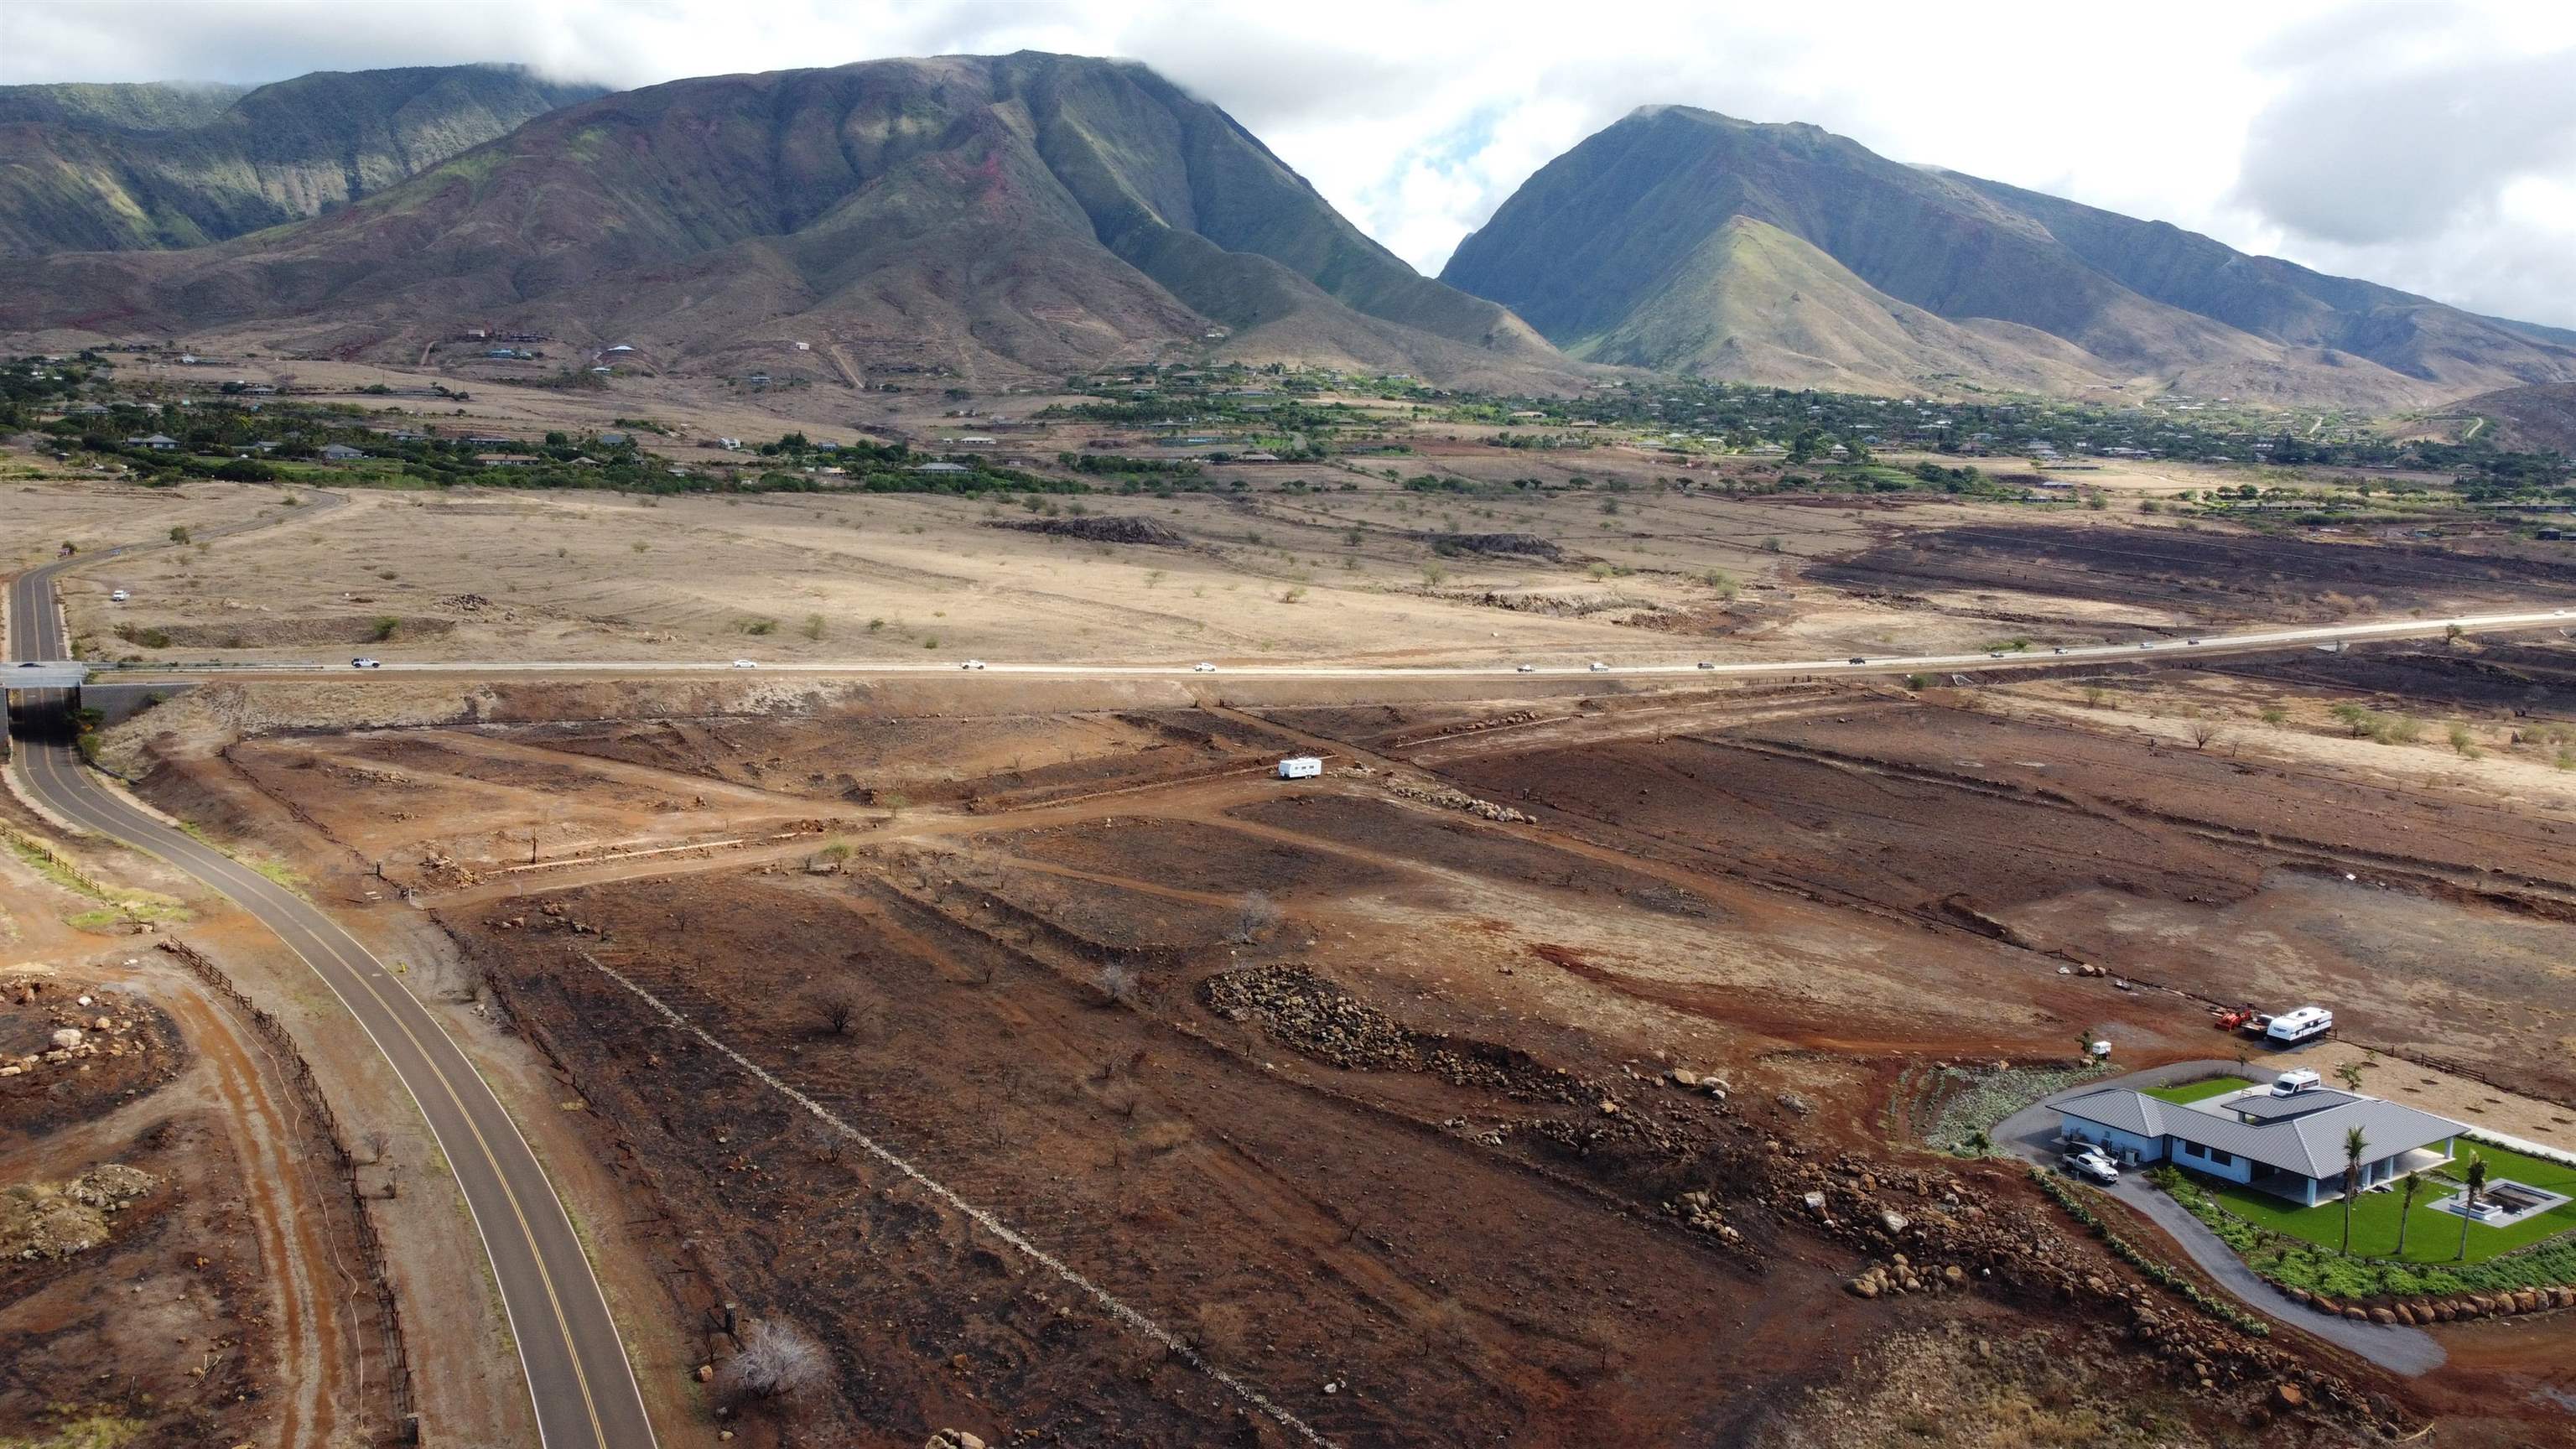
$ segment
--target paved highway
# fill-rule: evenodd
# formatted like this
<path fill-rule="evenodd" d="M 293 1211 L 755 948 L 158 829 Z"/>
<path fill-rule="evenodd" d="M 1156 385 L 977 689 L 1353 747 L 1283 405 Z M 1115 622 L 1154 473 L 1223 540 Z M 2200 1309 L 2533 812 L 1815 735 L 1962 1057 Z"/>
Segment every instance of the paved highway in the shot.
<path fill-rule="evenodd" d="M 60 817 L 169 861 L 240 905 L 276 933 L 335 993 L 382 1051 L 420 1107 L 465 1197 L 490 1259 L 521 1360 L 544 1449 L 636 1449 L 656 1443 L 617 1328 L 572 1225 L 535 1155 L 487 1083 L 419 1000 L 355 939 L 319 908 L 255 871 L 145 812 L 91 777 L 68 742 L 27 738 L 18 741 L 13 763 L 27 792 Z M 8 640 L 11 658 L 63 658 L 69 653 L 52 587 L 55 574 L 95 558 L 65 560 L 23 573 L 11 583 Z M 422 1285 L 425 1292 L 479 1292 L 471 1270 L 459 1265 L 451 1279 Z M 437 1362 L 436 1356 L 415 1352 L 414 1363 Z"/>
<path fill-rule="evenodd" d="M 1830 674 L 1893 674 L 2008 669 L 2277 650 L 2285 647 L 2439 636 L 2452 627 L 2471 633 L 2576 624 L 2576 607 L 2506 613 L 2278 629 L 2134 643 L 2037 648 L 2022 651 L 1782 661 L 1586 664 L 1353 665 L 1041 664 L 751 661 L 748 665 L 722 661 L 390 661 L 362 670 L 343 663 L 289 662 L 107 667 L 93 676 L 102 680 L 146 681 L 203 677 L 305 677 L 322 673 L 360 679 L 412 674 L 591 676 L 686 674 L 732 671 L 838 675 L 982 673 L 988 675 L 1107 677 L 1223 676 L 1292 679 L 1400 679 L 1635 676 L 1764 676 Z"/>

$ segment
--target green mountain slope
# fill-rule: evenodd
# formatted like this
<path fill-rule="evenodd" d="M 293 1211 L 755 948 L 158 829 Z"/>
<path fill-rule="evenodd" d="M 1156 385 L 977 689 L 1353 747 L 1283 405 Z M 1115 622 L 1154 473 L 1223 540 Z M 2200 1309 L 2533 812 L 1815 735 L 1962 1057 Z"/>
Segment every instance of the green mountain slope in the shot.
<path fill-rule="evenodd" d="M 1729 219 L 1669 270 L 1662 285 L 1606 332 L 1569 343 L 1568 352 L 1589 361 L 1640 366 L 1670 366 L 1678 358 L 1684 370 L 1847 391 L 1901 392 L 1947 380 L 2041 391 L 2071 391 L 2103 380 L 2081 351 L 2039 332 L 1989 337 L 1880 294 L 1822 251 L 1767 223 L 1738 215 Z"/>
<path fill-rule="evenodd" d="M 2226 395 L 2400 406 L 2507 385 L 2576 377 L 2576 350 L 2545 330 L 2500 323 L 2390 289 L 2235 252 L 2205 237 L 1954 173 L 1893 163 L 1846 139 L 1807 125 L 1757 125 L 1681 106 L 1639 109 L 1541 169 L 1455 252 L 1441 279 L 1514 308 L 1554 341 L 1606 359 L 1598 339 L 1622 338 L 1621 360 L 1786 381 L 1756 369 L 1813 355 L 1797 334 L 1815 323 L 1724 295 L 1710 274 L 1709 241 L 1738 219 L 1764 224 L 1828 257 L 1872 297 L 1840 306 L 1847 334 L 1915 338 L 1893 355 L 1880 347 L 1866 367 L 1896 387 L 1921 386 L 1959 369 L 1957 338 L 1923 326 L 1922 312 L 1985 338 L 2004 377 L 2062 373 L 2058 386 L 2122 383 Z M 1685 315 L 1727 305 L 1731 351 L 1708 353 Z M 1859 325 L 1853 307 L 1882 313 Z"/>
<path fill-rule="evenodd" d="M 188 85 L 55 85 L 0 88 L 0 255 L 29 256 L 65 251 L 192 247 L 310 216 L 390 186 L 557 107 L 601 94 L 600 87 L 549 82 L 509 67 L 465 66 L 313 74 L 253 89 Z"/>
<path fill-rule="evenodd" d="M 610 96 L 549 114 L 392 189 L 305 224 L 179 255 L 47 258 L 39 286 L 0 297 L 0 327 L 156 331 L 253 326 L 305 348 L 399 356 L 468 325 L 494 324 L 593 343 L 628 342 L 665 364 L 716 365 L 733 356 L 773 358 L 794 339 L 814 348 L 785 361 L 815 369 L 836 343 L 875 365 L 1052 373 L 1202 339 L 1214 327 L 1234 355 L 1388 368 L 1465 381 L 1524 384 L 1569 375 L 1572 365 L 1504 308 L 1424 278 L 1366 238 L 1230 118 L 1135 64 L 1023 53 L 873 62 L 839 68 L 693 79 Z"/>

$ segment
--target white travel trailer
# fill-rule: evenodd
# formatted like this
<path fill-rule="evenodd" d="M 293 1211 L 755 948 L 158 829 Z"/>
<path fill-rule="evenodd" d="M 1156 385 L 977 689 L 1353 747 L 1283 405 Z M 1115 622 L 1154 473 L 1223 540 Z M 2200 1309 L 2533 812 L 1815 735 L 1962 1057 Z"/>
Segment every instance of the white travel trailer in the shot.
<path fill-rule="evenodd" d="M 2316 1006 L 2304 1006 L 2274 1017 L 2265 1032 L 2266 1039 L 2274 1045 L 2289 1045 L 2312 1039 L 2332 1031 L 2334 1023 L 2332 1011 Z"/>
<path fill-rule="evenodd" d="M 1298 779 L 1319 777 L 1323 771 L 1321 758 L 1313 756 L 1296 756 L 1280 759 L 1277 768 L 1277 777 L 1281 779 Z"/>

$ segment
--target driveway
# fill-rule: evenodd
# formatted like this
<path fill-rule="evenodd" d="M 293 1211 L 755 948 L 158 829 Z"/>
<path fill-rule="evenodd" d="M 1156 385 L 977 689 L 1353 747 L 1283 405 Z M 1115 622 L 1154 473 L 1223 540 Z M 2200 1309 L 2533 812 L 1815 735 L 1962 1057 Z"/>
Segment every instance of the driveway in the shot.
<path fill-rule="evenodd" d="M 2438 1342 L 2421 1328 L 2358 1322 L 2322 1314 L 2295 1305 L 2253 1272 L 2204 1224 L 2145 1180 L 2143 1172 L 2125 1174 L 2107 1192 L 2163 1230 L 2205 1274 L 2249 1308 L 2296 1331 L 2332 1343 L 2394 1373 L 2412 1377 L 2439 1367 L 2448 1357 Z M 2143 1088 L 2204 1077 L 2216 1072 L 2239 1073 L 2238 1063 L 2231 1059 L 2175 1063 L 2105 1080 L 2098 1079 L 2053 1095 L 2007 1118 L 1991 1134 L 1995 1147 L 2053 1170 L 2058 1157 L 2056 1103 L 2108 1085 Z"/>

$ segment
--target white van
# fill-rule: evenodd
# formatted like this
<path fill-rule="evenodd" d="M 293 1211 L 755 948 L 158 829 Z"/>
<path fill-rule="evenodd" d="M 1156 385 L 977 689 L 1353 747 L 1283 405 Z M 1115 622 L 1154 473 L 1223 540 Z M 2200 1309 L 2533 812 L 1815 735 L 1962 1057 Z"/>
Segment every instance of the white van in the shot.
<path fill-rule="evenodd" d="M 2281 1073 L 2272 1085 L 2269 1093 L 2275 1097 L 2288 1097 L 2321 1087 L 2322 1077 L 2317 1071 L 2310 1069 L 2298 1069 Z"/>
<path fill-rule="evenodd" d="M 2331 1011 L 2318 1006 L 2303 1006 L 2292 1011 L 2275 1016 L 2265 1031 L 2265 1038 L 2274 1045 L 2288 1045 L 2312 1039 L 2333 1031 L 2334 1019 Z"/>

